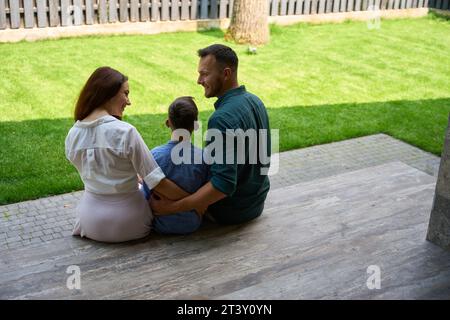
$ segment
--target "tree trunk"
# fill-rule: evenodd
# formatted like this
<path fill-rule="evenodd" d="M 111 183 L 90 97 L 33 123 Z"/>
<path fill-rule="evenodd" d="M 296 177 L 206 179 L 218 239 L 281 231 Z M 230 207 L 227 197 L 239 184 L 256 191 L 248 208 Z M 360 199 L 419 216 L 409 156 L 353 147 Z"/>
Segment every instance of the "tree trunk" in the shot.
<path fill-rule="evenodd" d="M 267 43 L 269 39 L 268 12 L 268 0 L 234 0 L 233 12 L 230 25 L 225 37 L 227 40 L 231 40 L 242 44 L 261 45 Z"/>

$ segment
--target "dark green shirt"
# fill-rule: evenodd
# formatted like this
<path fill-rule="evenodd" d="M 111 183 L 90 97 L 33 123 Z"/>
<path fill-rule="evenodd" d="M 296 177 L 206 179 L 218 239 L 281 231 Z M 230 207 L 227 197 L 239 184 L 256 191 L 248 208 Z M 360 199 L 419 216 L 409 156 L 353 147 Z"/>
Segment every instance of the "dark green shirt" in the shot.
<path fill-rule="evenodd" d="M 268 114 L 262 101 L 256 96 L 246 91 L 245 86 L 240 86 L 227 92 L 215 102 L 215 110 L 208 122 L 208 129 L 218 129 L 223 137 L 223 150 L 227 150 L 227 129 L 232 129 L 235 133 L 237 129 L 242 129 L 245 133 L 249 129 L 254 129 L 257 134 L 258 141 L 263 138 L 259 144 L 254 141 L 249 145 L 251 139 L 244 139 L 231 135 L 234 146 L 234 152 L 231 163 L 225 158 L 231 155 L 228 142 L 228 152 L 224 151 L 222 164 L 216 162 L 211 165 L 211 183 L 218 190 L 224 193 L 227 197 L 209 206 L 209 212 L 218 223 L 225 224 L 238 224 L 256 218 L 262 213 L 266 197 L 270 187 L 268 176 L 261 172 L 268 169 L 270 164 L 270 132 Z M 242 156 L 241 161 L 237 161 L 238 143 L 241 148 L 245 145 L 245 152 L 240 152 Z M 265 144 L 265 158 L 258 156 Z M 261 134 L 260 129 L 265 129 L 267 134 Z M 213 143 L 214 141 L 207 142 L 207 146 Z M 256 155 L 256 160 L 250 160 Z M 244 157 L 245 163 L 241 162 Z M 262 140 L 266 143 L 261 144 Z"/>

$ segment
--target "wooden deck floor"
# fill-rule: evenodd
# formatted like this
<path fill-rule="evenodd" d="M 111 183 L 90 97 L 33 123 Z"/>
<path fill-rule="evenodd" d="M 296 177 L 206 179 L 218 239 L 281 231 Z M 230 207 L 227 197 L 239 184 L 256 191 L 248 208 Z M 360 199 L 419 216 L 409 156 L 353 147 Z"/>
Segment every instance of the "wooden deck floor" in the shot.
<path fill-rule="evenodd" d="M 436 180 L 437 179 L 398 161 L 387 164 L 271 191 L 265 211 L 259 219 L 241 226 L 219 227 L 210 224 L 195 234 L 184 237 L 169 237 L 153 236 L 143 241 L 113 245 L 102 244 L 76 238 L 56 240 L 44 246 L 1 252 L 0 271 L 0 299 L 289 299 L 450 299 L 450 254 L 425 240 Z M 67 267 L 75 264 L 81 269 L 81 290 L 70 290 L 66 287 Z M 369 275 L 366 269 L 371 265 L 378 265 L 381 271 L 381 289 L 369 290 L 366 284 Z"/>

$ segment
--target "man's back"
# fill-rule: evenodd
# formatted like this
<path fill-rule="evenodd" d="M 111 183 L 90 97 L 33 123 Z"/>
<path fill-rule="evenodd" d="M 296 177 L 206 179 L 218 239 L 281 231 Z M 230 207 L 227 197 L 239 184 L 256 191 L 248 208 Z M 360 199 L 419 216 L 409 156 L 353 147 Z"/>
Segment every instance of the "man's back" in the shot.
<path fill-rule="evenodd" d="M 257 217 L 262 213 L 264 202 L 270 187 L 270 183 L 267 175 L 263 174 L 264 169 L 268 169 L 269 163 L 262 163 L 260 157 L 261 153 L 258 144 L 259 139 L 264 138 L 266 149 L 264 153 L 270 157 L 270 132 L 268 116 L 264 105 L 258 97 L 246 91 L 244 85 L 235 89 L 230 90 L 217 100 L 215 104 L 216 110 L 208 122 L 208 129 L 219 129 L 224 135 L 224 144 L 226 144 L 225 138 L 227 129 L 248 131 L 255 130 L 258 140 L 250 142 L 245 138 L 245 163 L 236 162 L 239 158 L 237 145 L 234 146 L 234 164 L 212 164 L 210 168 L 212 177 L 211 182 L 215 188 L 227 195 L 224 199 L 212 204 L 209 208 L 210 213 L 217 222 L 225 224 L 234 224 L 244 222 Z M 250 163 L 250 159 L 255 156 L 257 160 L 255 164 Z M 265 130 L 266 136 L 260 136 L 261 130 Z M 239 144 L 239 139 L 235 138 L 235 143 Z M 224 163 L 228 156 L 224 155 Z M 223 151 L 227 152 L 225 145 Z"/>

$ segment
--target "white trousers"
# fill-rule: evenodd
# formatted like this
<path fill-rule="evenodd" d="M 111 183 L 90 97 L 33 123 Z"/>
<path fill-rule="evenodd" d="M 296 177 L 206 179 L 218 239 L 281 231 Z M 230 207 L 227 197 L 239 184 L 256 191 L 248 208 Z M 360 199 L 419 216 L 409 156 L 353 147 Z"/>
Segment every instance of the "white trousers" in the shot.
<path fill-rule="evenodd" d="M 122 242 L 142 238 L 148 235 L 151 229 L 151 224 L 153 216 L 150 208 L 142 193 L 140 191 L 124 194 L 102 195 L 85 191 L 76 210 L 77 218 L 73 232 L 73 235 L 78 235 L 102 242 Z"/>

